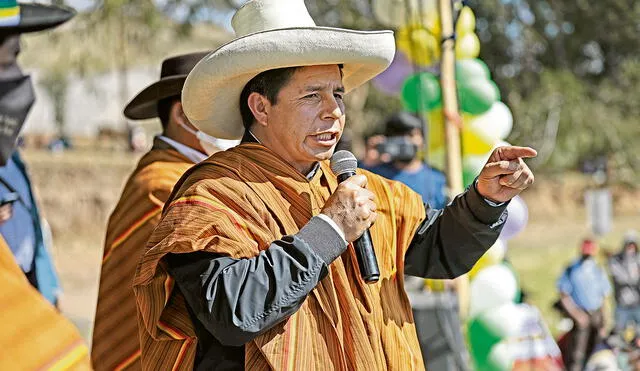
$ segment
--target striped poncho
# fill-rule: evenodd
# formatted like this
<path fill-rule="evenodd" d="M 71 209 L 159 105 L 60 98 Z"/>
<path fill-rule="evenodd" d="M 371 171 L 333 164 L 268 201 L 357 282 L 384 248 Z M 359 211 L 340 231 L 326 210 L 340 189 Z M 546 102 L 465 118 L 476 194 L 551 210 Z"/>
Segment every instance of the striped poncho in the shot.
<path fill-rule="evenodd" d="M 2 287 L 0 291 L 0 316 L 2 323 L 0 334 L 0 370 L 91 370 L 88 350 L 76 328 L 65 318 L 29 283 L 4 240 L 0 236 L 0 280 Z"/>
<path fill-rule="evenodd" d="M 132 288 L 134 273 L 147 241 L 160 218 L 163 205 L 169 196 L 174 185 L 185 171 L 194 163 L 156 138 L 153 149 L 141 158 L 135 170 L 126 183 L 119 201 L 109 220 L 103 257 L 92 349 L 92 359 L 95 370 L 140 370 L 140 352 L 135 299 Z"/>
<path fill-rule="evenodd" d="M 165 207 L 164 216 L 149 241 L 149 247 L 139 265 L 134 282 L 139 314 L 143 369 L 154 370 L 164 369 L 189 370 L 193 367 L 198 342 L 184 299 L 166 270 L 165 255 L 206 251 L 234 258 L 252 258 L 273 241 L 298 232 L 313 216 L 318 214 L 338 183 L 326 161 L 321 163 L 320 169 L 310 181 L 268 149 L 258 144 L 247 143 L 215 155 L 193 168 L 181 179 Z M 245 345 L 245 369 L 250 370 L 424 370 L 410 305 L 403 288 L 404 257 L 415 231 L 426 215 L 420 196 L 399 183 L 390 181 L 367 172 L 363 172 L 368 178 L 368 188 L 376 194 L 378 218 L 370 230 L 381 272 L 380 281 L 374 284 L 365 284 L 360 276 L 354 251 L 352 246 L 330 265 L 329 273 L 311 293 L 297 312 Z"/>

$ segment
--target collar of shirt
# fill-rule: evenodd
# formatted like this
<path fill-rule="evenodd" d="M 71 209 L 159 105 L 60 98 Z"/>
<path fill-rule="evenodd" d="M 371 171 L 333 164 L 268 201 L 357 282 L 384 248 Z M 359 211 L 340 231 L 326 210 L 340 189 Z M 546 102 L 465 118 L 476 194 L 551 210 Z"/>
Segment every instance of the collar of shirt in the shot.
<path fill-rule="evenodd" d="M 180 143 L 165 136 L 158 136 L 158 138 L 162 140 L 171 146 L 177 151 L 192 161 L 192 162 L 197 163 L 202 162 L 209 157 L 205 154 L 192 148 Z"/>

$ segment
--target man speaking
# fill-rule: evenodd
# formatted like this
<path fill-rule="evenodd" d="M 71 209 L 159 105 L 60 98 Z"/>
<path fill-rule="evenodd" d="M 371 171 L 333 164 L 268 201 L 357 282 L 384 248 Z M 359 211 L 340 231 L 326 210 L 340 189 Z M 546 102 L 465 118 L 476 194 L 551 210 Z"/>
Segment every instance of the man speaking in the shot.
<path fill-rule="evenodd" d="M 143 369 L 352 370 L 401 370 L 424 369 L 409 303 L 403 288 L 404 274 L 433 278 L 452 278 L 467 272 L 497 237 L 505 218 L 505 203 L 533 182 L 533 175 L 521 158 L 536 156 L 531 148 L 505 147 L 496 149 L 474 185 L 443 210 L 425 208 L 420 196 L 401 184 L 361 170 L 340 184 L 328 165 L 346 124 L 343 95 L 385 70 L 395 54 L 393 33 L 386 31 L 366 32 L 315 26 L 302 0 L 253 0 L 234 15 L 233 24 L 237 38 L 203 58 L 187 77 L 182 95 L 184 111 L 193 124 L 217 138 L 234 139 L 244 135 L 242 145 L 216 154 L 189 170 L 177 184 L 164 209 L 163 218 L 152 235 L 137 270 L 134 284 L 139 314 Z M 361 275 L 352 243 L 369 229 L 381 275 L 376 283 L 365 283 Z"/>

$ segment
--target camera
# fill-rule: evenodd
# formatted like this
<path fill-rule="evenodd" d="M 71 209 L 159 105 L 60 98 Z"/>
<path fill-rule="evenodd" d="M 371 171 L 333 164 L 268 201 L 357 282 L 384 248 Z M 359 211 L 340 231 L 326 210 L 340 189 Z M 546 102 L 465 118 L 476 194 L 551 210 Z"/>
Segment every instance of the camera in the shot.
<path fill-rule="evenodd" d="M 376 149 L 381 154 L 388 154 L 391 161 L 403 161 L 407 162 L 413 160 L 417 155 L 418 147 L 406 136 L 392 136 L 387 138 L 384 142 L 377 145 Z"/>

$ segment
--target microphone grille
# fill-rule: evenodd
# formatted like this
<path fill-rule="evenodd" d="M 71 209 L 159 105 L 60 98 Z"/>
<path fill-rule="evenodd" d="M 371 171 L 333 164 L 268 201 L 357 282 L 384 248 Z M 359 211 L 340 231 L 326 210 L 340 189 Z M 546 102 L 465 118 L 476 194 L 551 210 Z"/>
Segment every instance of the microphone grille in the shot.
<path fill-rule="evenodd" d="M 357 160 L 355 156 L 350 152 L 345 150 L 341 150 L 334 153 L 330 161 L 330 165 L 331 169 L 336 176 L 349 172 L 355 172 L 357 167 Z"/>

